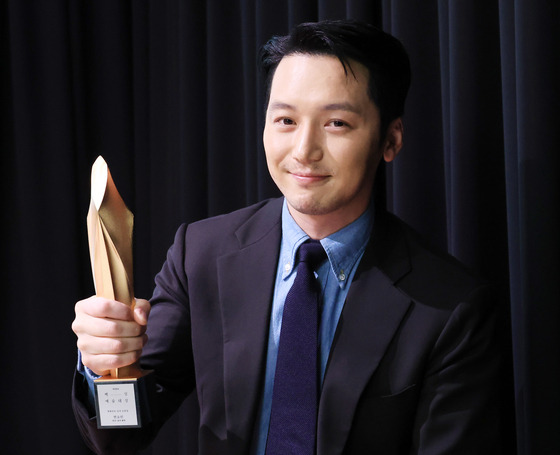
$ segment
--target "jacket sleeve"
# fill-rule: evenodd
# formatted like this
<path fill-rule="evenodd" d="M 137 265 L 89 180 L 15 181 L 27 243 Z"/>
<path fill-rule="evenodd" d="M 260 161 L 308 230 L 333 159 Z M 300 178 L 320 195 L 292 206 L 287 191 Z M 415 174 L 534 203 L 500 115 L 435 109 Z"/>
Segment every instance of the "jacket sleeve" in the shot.
<path fill-rule="evenodd" d="M 153 370 L 153 380 L 148 382 L 148 402 L 151 419 L 139 429 L 98 429 L 96 417 L 88 403 L 88 388 L 85 378 L 79 373 L 75 373 L 72 394 L 73 409 L 79 428 L 86 443 L 97 454 L 133 454 L 150 444 L 163 424 L 178 408 L 186 396 L 193 391 L 195 382 L 190 333 L 190 318 L 187 279 L 185 271 L 185 241 L 186 225 L 182 225 L 177 232 L 174 243 L 168 252 L 166 261 L 156 279 L 156 286 L 151 301 L 152 306 L 147 329 L 148 341 L 141 358 L 142 369 Z"/>

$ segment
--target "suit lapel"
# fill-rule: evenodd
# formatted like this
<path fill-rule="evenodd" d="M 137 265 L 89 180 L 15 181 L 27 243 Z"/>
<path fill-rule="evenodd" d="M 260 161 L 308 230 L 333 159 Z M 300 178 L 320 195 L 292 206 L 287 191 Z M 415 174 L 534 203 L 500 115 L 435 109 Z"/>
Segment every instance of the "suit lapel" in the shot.
<path fill-rule="evenodd" d="M 321 455 L 342 453 L 351 427 L 354 413 L 361 394 L 378 366 L 393 336 L 410 305 L 410 299 L 394 286 L 394 282 L 410 270 L 410 265 L 406 245 L 402 236 L 398 235 L 398 229 L 389 229 L 385 217 L 377 217 L 374 234 L 353 281 L 342 313 L 338 324 L 325 375 L 319 407 L 318 436 L 318 451 Z"/>
<path fill-rule="evenodd" d="M 267 205 L 257 213 L 236 232 L 239 243 L 239 249 L 218 259 L 218 275 L 224 339 L 224 377 L 226 413 L 228 433 L 249 444 L 262 384 L 262 368 L 265 363 L 271 305 L 281 237 L 281 199 Z"/>

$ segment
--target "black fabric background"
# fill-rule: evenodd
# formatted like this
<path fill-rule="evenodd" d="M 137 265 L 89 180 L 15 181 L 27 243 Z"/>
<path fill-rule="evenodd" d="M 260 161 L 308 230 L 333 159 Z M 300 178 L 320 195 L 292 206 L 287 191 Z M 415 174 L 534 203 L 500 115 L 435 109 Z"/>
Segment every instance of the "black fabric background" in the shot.
<path fill-rule="evenodd" d="M 500 290 L 500 336 L 504 355 L 503 378 L 504 453 L 537 454 L 560 453 L 560 409 L 559 170 L 560 3 L 552 0 L 473 1 L 337 0 L 234 0 L 228 1 L 130 0 L 62 1 L 0 0 L 0 127 L 2 218 L 0 337 L 2 368 L 0 395 L 0 446 L 5 453 L 36 454 L 87 454 L 72 417 L 69 394 L 76 357 L 75 335 L 70 331 L 74 302 L 93 293 L 86 234 L 90 166 L 100 153 L 106 159 L 122 196 L 135 215 L 135 295 L 147 298 L 178 224 L 233 210 L 278 193 L 267 173 L 261 139 L 263 123 L 263 85 L 256 68 L 256 51 L 273 34 L 286 34 L 293 25 L 308 20 L 350 17 L 376 23 L 402 40 L 411 56 L 413 80 L 405 115 L 405 147 L 386 175 L 387 206 L 428 238 L 495 282 Z M 179 454 L 195 448 L 196 404 L 192 397 L 145 454 Z"/>

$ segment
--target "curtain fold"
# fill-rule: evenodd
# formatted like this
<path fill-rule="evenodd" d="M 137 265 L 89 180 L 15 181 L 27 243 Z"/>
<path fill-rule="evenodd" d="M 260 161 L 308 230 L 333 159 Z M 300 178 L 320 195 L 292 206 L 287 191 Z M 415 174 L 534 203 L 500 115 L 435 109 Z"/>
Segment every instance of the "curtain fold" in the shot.
<path fill-rule="evenodd" d="M 560 320 L 558 275 L 560 258 L 558 208 L 560 204 L 558 147 L 560 140 L 558 125 L 558 110 L 560 95 L 557 86 L 560 75 L 557 64 L 560 41 L 559 31 L 560 7 L 556 2 L 538 2 L 534 4 L 518 1 L 500 3 L 501 45 L 506 188 L 510 288 L 515 382 L 515 399 L 519 453 L 556 453 L 560 451 L 560 444 L 554 430 L 560 427 L 560 393 L 557 386 L 560 375 L 560 336 L 558 325 Z"/>
<path fill-rule="evenodd" d="M 560 426 L 560 350 L 559 227 L 560 185 L 558 108 L 560 101 L 558 58 L 560 47 L 560 3 L 551 0 L 447 1 L 410 2 L 402 0 L 235 0 L 228 2 L 189 0 L 97 0 L 93 2 L 0 0 L 0 113 L 1 183 L 5 239 L 0 250 L 4 296 L 0 309 L 0 344 L 5 365 L 0 396 L 0 408 L 9 419 L 0 427 L 0 441 L 15 453 L 88 453 L 73 422 L 69 400 L 70 380 L 76 361 L 75 337 L 70 329 L 74 302 L 93 293 L 85 220 L 89 199 L 89 168 L 99 153 L 106 158 L 121 195 L 135 215 L 135 292 L 148 298 L 178 224 L 233 210 L 279 193 L 268 175 L 262 144 L 264 117 L 263 82 L 255 64 L 259 47 L 273 34 L 285 34 L 298 22 L 350 17 L 377 24 L 401 39 L 410 54 L 413 77 L 405 114 L 405 147 L 395 162 L 386 167 L 387 206 L 431 241 L 467 263 L 496 284 L 499 296 L 500 337 L 504 359 L 502 388 L 504 453 L 531 454 L 560 453 L 557 431 Z M 183 453 L 196 449 L 196 399 L 192 396 L 145 453 Z"/>

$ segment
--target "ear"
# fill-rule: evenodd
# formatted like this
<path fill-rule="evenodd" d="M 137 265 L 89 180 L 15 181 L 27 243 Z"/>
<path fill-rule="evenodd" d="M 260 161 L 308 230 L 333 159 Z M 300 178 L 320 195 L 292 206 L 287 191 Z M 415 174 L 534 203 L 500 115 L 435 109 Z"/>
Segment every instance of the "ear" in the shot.
<path fill-rule="evenodd" d="M 389 124 L 384 142 L 382 147 L 383 153 L 383 157 L 386 162 L 389 162 L 393 161 L 400 151 L 403 145 L 404 133 L 403 123 L 401 116 L 400 118 L 395 119 Z"/>

